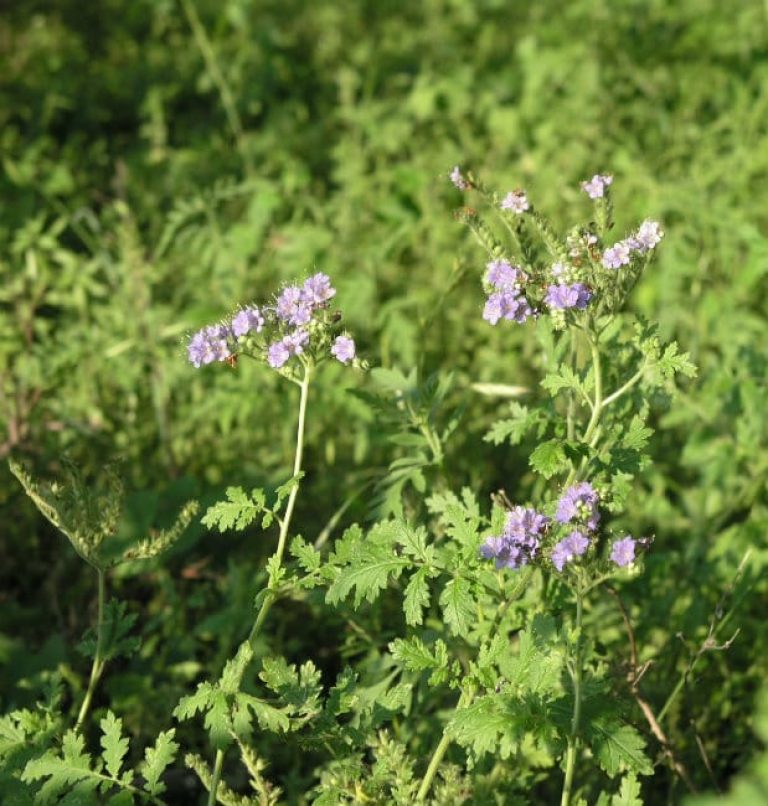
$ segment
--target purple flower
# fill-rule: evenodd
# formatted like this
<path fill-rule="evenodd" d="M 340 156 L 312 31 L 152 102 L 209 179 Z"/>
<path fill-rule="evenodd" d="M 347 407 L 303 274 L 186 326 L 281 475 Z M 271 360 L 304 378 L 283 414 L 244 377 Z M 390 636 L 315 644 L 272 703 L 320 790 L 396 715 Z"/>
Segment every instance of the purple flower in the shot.
<path fill-rule="evenodd" d="M 309 339 L 309 335 L 307 331 L 302 329 L 298 329 L 288 334 L 282 340 L 292 355 L 298 355 L 302 353 L 304 347 L 307 343 Z"/>
<path fill-rule="evenodd" d="M 282 291 L 277 300 L 276 311 L 278 317 L 282 320 L 294 326 L 299 326 L 309 323 L 311 316 L 311 308 L 305 300 L 303 290 L 295 286 L 288 286 Z"/>
<path fill-rule="evenodd" d="M 510 192 L 505 196 L 500 205 L 501 209 L 508 210 L 517 214 L 521 214 L 529 210 L 530 206 L 525 192 L 520 190 Z"/>
<path fill-rule="evenodd" d="M 520 295 L 516 289 L 493 292 L 488 298 L 484 307 L 483 318 L 491 324 L 496 325 L 501 318 L 522 323 L 533 313 L 526 298 Z"/>
<path fill-rule="evenodd" d="M 232 334 L 229 328 L 225 325 L 211 325 L 200 330 L 192 336 L 188 345 L 188 360 L 197 368 L 215 361 L 223 361 L 231 356 L 229 341 Z"/>
<path fill-rule="evenodd" d="M 342 363 L 345 364 L 354 359 L 356 353 L 354 340 L 345 335 L 340 335 L 335 340 L 331 348 L 331 354 Z"/>
<path fill-rule="evenodd" d="M 302 291 L 302 300 L 306 305 L 315 306 L 321 305 L 331 299 L 336 294 L 336 290 L 331 286 L 329 276 L 323 273 L 318 273 L 305 280 Z M 305 324 L 303 322 L 293 324 Z"/>
<path fill-rule="evenodd" d="M 257 333 L 262 330 L 264 323 L 264 319 L 258 307 L 254 306 L 250 306 L 240 310 L 233 318 L 231 324 L 232 332 L 237 338 L 245 335 L 252 331 Z"/>
<path fill-rule="evenodd" d="M 462 174 L 459 166 L 455 166 L 449 176 L 450 180 L 456 188 L 462 191 L 468 189 L 468 183 Z"/>
<path fill-rule="evenodd" d="M 562 309 L 573 308 L 584 309 L 593 295 L 587 287 L 580 283 L 576 283 L 571 285 L 566 284 L 552 285 L 548 287 L 547 293 L 545 301 L 551 309 Z"/>
<path fill-rule="evenodd" d="M 518 506 L 507 514 L 504 530 L 501 535 L 488 537 L 481 546 L 480 553 L 486 559 L 494 559 L 497 568 L 507 567 L 514 569 L 524 566 L 535 558 L 540 546 L 540 539 L 550 519 L 532 509 Z"/>
<path fill-rule="evenodd" d="M 575 557 L 580 556 L 585 553 L 589 546 L 589 539 L 579 531 L 573 531 L 565 538 L 557 543 L 552 551 L 551 558 L 554 565 L 558 572 L 562 572 L 564 565 Z"/>
<path fill-rule="evenodd" d="M 632 538 L 628 536 L 613 543 L 610 558 L 618 567 L 624 567 L 632 563 L 635 558 L 635 551 L 636 541 Z"/>
<path fill-rule="evenodd" d="M 605 188 L 611 184 L 613 180 L 613 175 L 600 175 L 596 174 L 589 180 L 581 183 L 581 187 L 592 200 L 604 197 Z"/>
<path fill-rule="evenodd" d="M 268 349 L 267 360 L 270 366 L 275 369 L 281 368 L 288 360 L 292 356 L 288 346 L 281 340 L 270 345 Z"/>
<path fill-rule="evenodd" d="M 620 241 L 608 248 L 603 253 L 602 263 L 606 268 L 617 269 L 624 265 L 629 264 L 631 253 L 631 245 L 625 241 Z"/>
<path fill-rule="evenodd" d="M 659 223 L 651 220 L 646 220 L 640 226 L 638 230 L 631 239 L 632 247 L 640 253 L 644 253 L 651 250 L 660 242 L 664 235 Z"/>
<path fill-rule="evenodd" d="M 596 529 L 600 519 L 598 508 L 598 495 L 592 486 L 587 482 L 582 482 L 570 486 L 559 499 L 556 512 L 556 520 L 560 523 L 569 523 L 575 520 L 583 521 L 589 530 Z"/>
<path fill-rule="evenodd" d="M 488 263 L 487 266 L 486 281 L 491 285 L 500 290 L 510 290 L 521 280 L 521 272 L 519 268 L 512 266 L 507 260 L 496 260 Z"/>

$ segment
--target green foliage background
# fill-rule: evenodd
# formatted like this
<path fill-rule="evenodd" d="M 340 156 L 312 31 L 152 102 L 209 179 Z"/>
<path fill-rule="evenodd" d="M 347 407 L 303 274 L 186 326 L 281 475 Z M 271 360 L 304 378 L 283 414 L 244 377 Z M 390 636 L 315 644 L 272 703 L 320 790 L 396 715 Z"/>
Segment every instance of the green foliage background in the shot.
<path fill-rule="evenodd" d="M 248 365 L 195 370 L 184 360 L 183 334 L 318 267 L 333 276 L 347 325 L 372 364 L 420 374 L 453 372 L 441 402 L 446 420 L 456 405 L 464 410 L 439 469 L 425 468 L 429 483 L 473 490 L 482 501 L 500 487 L 523 499 L 534 488 L 527 458 L 535 443 L 498 447 L 482 439 L 490 424 L 508 411 L 508 401 L 477 393 L 476 382 L 528 386 L 535 401 L 538 347 L 531 328 L 490 327 L 480 319 L 482 257 L 450 213 L 462 200 L 445 178 L 454 163 L 470 167 L 501 189 L 521 186 L 565 228 L 568 209 L 584 204 L 577 182 L 599 171 L 613 171 L 620 233 L 648 214 L 663 221 L 667 234 L 654 269 L 639 287 L 632 304 L 689 351 L 700 372 L 655 423 L 654 464 L 636 485 L 626 518 L 627 529 L 656 536 L 645 574 L 626 588 L 643 660 L 654 659 L 643 683 L 646 698 L 660 706 L 705 635 L 719 600 L 728 594 L 728 630 L 741 632 L 728 650 L 703 655 L 667 718 L 667 732 L 700 789 L 728 789 L 730 777 L 750 766 L 741 787 L 765 785 L 751 760 L 761 746 L 751 727 L 755 698 L 766 674 L 768 424 L 765 415 L 768 326 L 768 10 L 761 0 L 645 0 L 360 2 L 116 0 L 31 0 L 11 6 L 0 19 L 0 419 L 5 424 L 0 454 L 23 458 L 42 474 L 55 474 L 65 453 L 96 476 L 115 458 L 130 494 L 124 536 L 166 523 L 190 496 L 213 502 L 229 484 L 272 487 L 290 476 L 294 394 L 276 375 Z M 120 569 L 116 592 L 139 608 L 143 648 L 108 674 L 101 695 L 142 747 L 168 726 L 169 709 L 201 676 L 214 677 L 248 629 L 259 570 L 273 547 L 269 534 L 211 535 L 198 523 L 163 562 L 140 574 L 130 565 Z M 1 470 L 0 701 L 6 710 L 31 703 L 39 681 L 58 668 L 76 689 L 84 685 L 85 663 L 72 649 L 86 626 L 94 594 L 86 568 L 29 504 L 7 470 Z M 376 409 L 353 391 L 386 392 L 386 376 L 361 377 L 327 366 L 310 399 L 306 477 L 296 529 L 312 541 L 346 503 L 334 530 L 372 517 L 370 483 L 408 449 L 392 443 Z M 369 609 L 333 611 L 310 596 L 273 612 L 265 642 L 293 661 L 311 657 L 330 681 L 346 662 L 373 680 L 386 645 L 401 634 L 402 620 L 385 596 Z M 260 749 L 289 798 L 298 799 L 313 783 L 313 759 L 276 742 Z M 682 800 L 680 784 L 662 763 L 642 787 L 648 803 Z M 622 649 L 622 624 L 606 604 L 602 633 L 606 644 Z M 425 754 L 439 734 L 437 722 L 416 728 Z M 205 737 L 189 724 L 178 735 L 203 749 Z M 734 591 L 728 588 L 747 549 L 750 560 Z M 547 781 L 533 779 L 530 786 L 547 803 Z M 411 488 L 409 512 L 424 506 Z"/>

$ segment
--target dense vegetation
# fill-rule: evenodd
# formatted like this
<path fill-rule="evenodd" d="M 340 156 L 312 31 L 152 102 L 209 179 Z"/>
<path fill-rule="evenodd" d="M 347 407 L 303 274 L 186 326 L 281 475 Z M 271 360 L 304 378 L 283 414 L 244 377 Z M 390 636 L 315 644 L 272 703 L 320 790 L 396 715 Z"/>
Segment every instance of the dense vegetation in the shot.
<path fill-rule="evenodd" d="M 329 2 L 249 0 L 27 1 L 5 10 L 0 21 L 0 188 L 0 421 L 3 605 L 0 616 L 0 787 L 3 803 L 28 803 L 47 778 L 21 777 L 30 759 L 104 754 L 105 769 L 138 768 L 135 785 L 170 803 L 205 802 L 206 769 L 232 737 L 197 684 L 237 700 L 241 682 L 254 701 L 254 733 L 226 751 L 224 782 L 257 802 L 412 802 L 459 698 L 461 680 L 511 680 L 539 699 L 562 697 L 571 711 L 564 661 L 588 654 L 595 702 L 617 698 L 624 750 L 607 759 L 583 737 L 573 787 L 589 803 L 702 803 L 719 791 L 734 805 L 768 801 L 766 658 L 768 425 L 765 412 L 768 329 L 768 11 L 758 0 L 729 5 L 714 0 Z M 654 536 L 644 560 L 587 599 L 583 636 L 573 629 L 572 590 L 545 569 L 500 572 L 512 606 L 504 612 L 479 589 L 485 574 L 477 548 L 505 505 L 555 501 L 570 467 L 591 459 L 583 446 L 541 462 L 541 444 L 563 436 L 533 420 L 517 429 L 521 411 L 561 412 L 550 392 L 595 397 L 594 379 L 574 351 L 584 389 L 540 383 L 562 357 L 561 332 L 540 321 L 491 325 L 482 319 L 485 254 L 454 210 L 483 201 L 461 194 L 447 178 L 456 163 L 499 193 L 523 187 L 561 235 L 594 213 L 579 183 L 597 173 L 614 173 L 615 241 L 649 216 L 662 222 L 666 235 L 617 322 L 657 323 L 659 344 L 677 343 L 688 358 L 626 403 L 625 455 L 604 460 L 604 488 L 615 533 Z M 193 369 L 186 357 L 187 334 L 321 270 L 332 276 L 337 303 L 368 372 L 327 360 L 315 375 L 309 399 L 301 487 L 292 521 L 288 579 L 265 566 L 278 541 L 279 517 L 263 531 L 259 488 L 270 504 L 291 497 L 299 389 L 257 361 Z M 551 803 L 561 798 L 567 722 L 532 708 L 520 736 L 511 737 L 497 711 L 455 727 L 429 794 L 438 803 Z M 402 610 L 409 574 L 360 587 L 338 580 L 370 551 L 397 556 L 447 550 L 451 538 L 473 549 L 437 560 L 470 569 L 472 610 L 445 607 L 443 577 L 423 608 Z M 99 493 L 78 515 L 107 537 L 104 549 L 66 538 L 46 520 L 6 465 L 12 457 L 27 485 L 82 473 L 83 496 Z M 86 714 L 99 584 L 106 567 L 109 625 L 118 625 Z M 246 640 L 265 584 L 279 593 L 251 646 Z M 637 342 L 602 343 L 618 379 Z M 216 509 L 230 487 L 248 491 L 233 510 Z M 584 725 L 619 725 L 587 707 Z M 631 480 L 617 487 L 618 461 Z"/>

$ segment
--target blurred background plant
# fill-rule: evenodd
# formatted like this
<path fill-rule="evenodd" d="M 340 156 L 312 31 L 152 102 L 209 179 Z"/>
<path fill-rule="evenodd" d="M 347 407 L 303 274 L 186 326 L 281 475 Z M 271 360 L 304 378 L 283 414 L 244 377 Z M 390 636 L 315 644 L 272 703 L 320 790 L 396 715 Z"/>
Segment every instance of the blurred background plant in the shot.
<path fill-rule="evenodd" d="M 500 447 L 482 438 L 511 402 L 494 384 L 515 384 L 525 400 L 544 394 L 532 384 L 541 352 L 528 329 L 491 327 L 481 320 L 483 260 L 449 212 L 463 200 L 445 177 L 457 162 L 510 189 L 522 186 L 566 228 L 566 210 L 580 202 L 579 180 L 613 171 L 620 233 L 648 214 L 662 221 L 668 238 L 631 304 L 690 351 L 699 379 L 655 420 L 654 464 L 636 486 L 625 520 L 631 534 L 656 533 L 646 573 L 623 591 L 646 671 L 642 689 L 659 713 L 675 679 L 684 683 L 664 712 L 664 730 L 700 789 L 724 790 L 757 750 L 751 715 L 768 667 L 765 629 L 768 437 L 765 415 L 768 245 L 768 10 L 760 0 L 727 5 L 712 0 L 428 1 L 422 3 L 279 0 L 110 0 L 84 5 L 73 0 L 31 0 L 6 7 L 0 20 L 0 422 L 0 455 L 20 458 L 42 475 L 56 475 L 65 454 L 91 475 L 120 456 L 128 495 L 120 530 L 128 536 L 168 523 L 189 497 L 213 502 L 229 484 L 272 488 L 288 477 L 293 431 L 285 390 L 275 375 L 242 361 L 233 371 L 193 371 L 183 358 L 183 335 L 279 285 L 320 269 L 331 274 L 360 353 L 385 369 L 360 380 L 331 367 L 314 389 L 307 438 L 307 483 L 295 520 L 310 543 L 382 511 L 421 512 L 420 479 L 454 491 L 469 485 L 481 501 L 500 488 L 522 501 L 535 484 L 526 460 L 533 443 Z M 246 531 L 234 537 L 208 534 L 199 524 L 140 576 L 130 564 L 114 571 L 112 587 L 140 609 L 142 647 L 131 659 L 116 662 L 93 704 L 103 711 L 108 702 L 141 747 L 167 727 L 167 707 L 201 677 L 215 675 L 249 627 L 255 575 L 273 544 Z M 5 710 L 31 705 L 57 670 L 77 693 L 88 681 L 73 648 L 96 606 L 90 576 L 25 497 L 7 469 L 0 470 L 2 601 L 0 612 L 0 702 Z M 372 684 L 396 632 L 385 596 L 361 616 L 329 612 L 311 597 L 285 605 L 264 641 L 288 659 L 314 658 L 327 683 L 348 662 Z M 314 784 L 316 762 L 278 743 L 259 749 L 290 800 Z M 641 784 L 646 802 L 681 799 L 680 782 L 663 764 Z M 629 656 L 616 607 L 607 601 L 603 642 L 613 663 Z M 742 630 L 727 651 L 699 653 L 715 621 L 718 631 Z M 205 739 L 186 726 L 178 734 L 189 747 Z M 395 417 L 402 394 L 419 404 Z M 751 562 L 734 583 L 735 571 L 748 548 Z M 529 785 L 546 798 L 546 782 L 535 776 Z"/>

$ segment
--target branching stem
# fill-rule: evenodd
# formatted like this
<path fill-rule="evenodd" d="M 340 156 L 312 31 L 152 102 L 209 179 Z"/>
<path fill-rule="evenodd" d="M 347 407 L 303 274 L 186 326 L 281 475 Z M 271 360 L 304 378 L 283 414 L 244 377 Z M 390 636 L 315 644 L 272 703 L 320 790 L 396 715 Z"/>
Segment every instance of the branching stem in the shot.
<path fill-rule="evenodd" d="M 294 480 L 301 472 L 302 468 L 306 414 L 311 373 L 310 364 L 305 364 L 303 377 L 300 383 L 300 397 L 293 471 Z M 272 567 L 280 568 L 285 550 L 300 483 L 296 480 L 289 494 L 284 515 L 280 521 L 280 529 L 277 547 L 274 554 Z M 270 583 L 247 639 L 252 648 L 271 607 L 277 599 L 276 587 Z M 216 754 L 210 791 L 207 806 L 214 806 L 224 759 L 224 752 L 220 748 Z M 244 667 L 238 680 L 238 688 L 245 671 Z"/>

